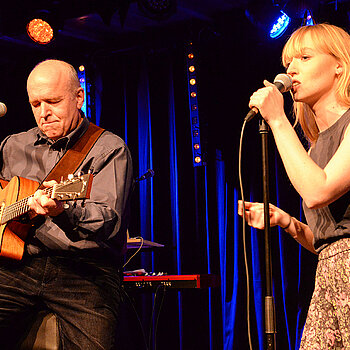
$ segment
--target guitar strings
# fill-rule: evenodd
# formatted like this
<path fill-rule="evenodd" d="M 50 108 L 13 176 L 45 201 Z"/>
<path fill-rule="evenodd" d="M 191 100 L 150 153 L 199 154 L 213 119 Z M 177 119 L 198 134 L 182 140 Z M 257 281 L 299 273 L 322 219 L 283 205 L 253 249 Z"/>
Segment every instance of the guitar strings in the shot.
<path fill-rule="evenodd" d="M 13 203 L 3 209 L 3 213 L 2 217 L 1 224 L 3 224 L 29 211 L 30 207 L 28 206 L 28 202 L 29 198 L 33 197 L 35 195 L 31 195 L 27 197 L 26 197 L 15 203 Z M 44 191 L 47 194 L 51 196 L 53 192 L 53 187 L 52 187 L 44 189 Z M 66 185 L 67 184 L 57 184 L 55 189 L 59 189 L 62 187 Z"/>
<path fill-rule="evenodd" d="M 15 203 L 13 203 L 3 209 L 1 224 L 3 224 L 21 215 L 30 210 L 30 208 L 28 205 L 28 199 L 34 196 L 35 195 L 31 195 L 27 197 L 26 197 Z M 59 183 L 54 186 L 49 188 L 45 188 L 43 191 L 47 193 L 47 194 L 51 196 L 53 192 L 54 187 L 56 192 L 58 190 L 67 185 L 67 183 Z"/>

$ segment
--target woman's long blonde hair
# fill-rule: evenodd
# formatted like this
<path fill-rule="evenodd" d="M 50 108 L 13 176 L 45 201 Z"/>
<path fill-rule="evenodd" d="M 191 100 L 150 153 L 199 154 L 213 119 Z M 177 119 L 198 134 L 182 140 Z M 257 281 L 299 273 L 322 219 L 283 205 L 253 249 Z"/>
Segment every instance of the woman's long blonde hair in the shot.
<path fill-rule="evenodd" d="M 303 54 L 303 45 L 305 34 L 309 33 L 315 45 L 320 52 L 332 55 L 339 61 L 343 68 L 338 80 L 336 94 L 339 104 L 346 106 L 350 106 L 350 98 L 349 94 L 350 82 L 350 36 L 342 29 L 333 25 L 324 23 L 311 26 L 303 26 L 296 30 L 291 36 L 285 45 L 282 54 L 282 62 L 285 67 L 291 62 L 292 58 Z M 315 121 L 315 117 L 313 112 L 307 104 L 300 102 L 294 102 L 294 108 L 296 119 L 300 124 L 306 137 L 312 145 L 317 139 L 319 131 Z"/>

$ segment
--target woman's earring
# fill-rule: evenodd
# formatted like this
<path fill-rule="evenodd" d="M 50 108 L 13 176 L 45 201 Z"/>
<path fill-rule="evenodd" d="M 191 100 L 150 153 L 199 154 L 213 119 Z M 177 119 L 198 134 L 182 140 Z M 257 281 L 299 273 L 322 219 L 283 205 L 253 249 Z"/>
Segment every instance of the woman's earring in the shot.
<path fill-rule="evenodd" d="M 338 76 L 342 74 L 342 68 L 338 68 L 337 70 L 336 68 L 336 75 L 338 75 Z"/>

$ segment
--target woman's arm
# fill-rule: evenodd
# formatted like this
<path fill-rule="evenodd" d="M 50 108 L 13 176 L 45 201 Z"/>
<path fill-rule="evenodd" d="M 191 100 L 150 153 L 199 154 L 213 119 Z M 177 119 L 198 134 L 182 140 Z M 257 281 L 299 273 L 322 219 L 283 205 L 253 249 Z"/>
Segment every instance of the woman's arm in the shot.
<path fill-rule="evenodd" d="M 269 205 L 270 212 L 270 227 L 279 226 L 284 229 L 288 233 L 299 243 L 305 248 L 311 252 L 317 254 L 313 246 L 313 234 L 309 227 L 279 208 L 271 204 Z M 245 202 L 245 216 L 246 220 L 249 225 L 258 229 L 264 229 L 264 205 L 260 203 Z M 238 203 L 238 213 L 241 217 L 243 214 L 243 204 L 241 200 Z"/>
<path fill-rule="evenodd" d="M 350 188 L 350 133 L 347 131 L 343 140 L 337 151 L 324 169 L 320 168 L 309 156 L 305 150 L 284 112 L 283 108 L 283 97 L 276 87 L 265 81 L 265 88 L 260 89 L 252 95 L 249 106 L 256 106 L 261 114 L 268 123 L 273 133 L 278 150 L 289 178 L 295 188 L 304 200 L 306 204 L 309 208 L 318 208 L 323 207 L 333 202 L 347 192 Z M 338 114 L 328 111 L 330 118 L 336 120 Z"/>

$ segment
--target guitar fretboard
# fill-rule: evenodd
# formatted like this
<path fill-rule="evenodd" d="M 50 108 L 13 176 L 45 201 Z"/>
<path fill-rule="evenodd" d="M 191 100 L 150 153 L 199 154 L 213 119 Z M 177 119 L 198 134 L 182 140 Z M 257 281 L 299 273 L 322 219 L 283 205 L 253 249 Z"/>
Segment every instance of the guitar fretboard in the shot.
<path fill-rule="evenodd" d="M 27 213 L 31 210 L 28 204 L 29 197 L 30 198 L 34 196 L 35 195 L 31 195 L 29 196 L 24 198 L 3 208 L 3 210 L 0 224 L 4 224 L 11 220 L 16 218 Z M 52 193 L 53 187 L 44 189 L 44 192 L 50 195 L 52 194 Z"/>
<path fill-rule="evenodd" d="M 58 184 L 55 184 L 54 186 L 43 189 L 44 193 L 45 193 L 51 198 L 56 199 L 60 201 L 68 201 L 70 200 L 85 199 L 89 197 L 92 179 L 93 178 L 91 174 L 86 174 L 76 177 L 72 176 L 71 178 L 69 175 L 67 180 Z M 35 195 L 33 194 L 9 205 L 5 206 L 4 202 L 0 208 L 0 225 L 4 224 L 22 215 L 27 213 L 31 210 L 28 204 L 29 199 Z"/>

